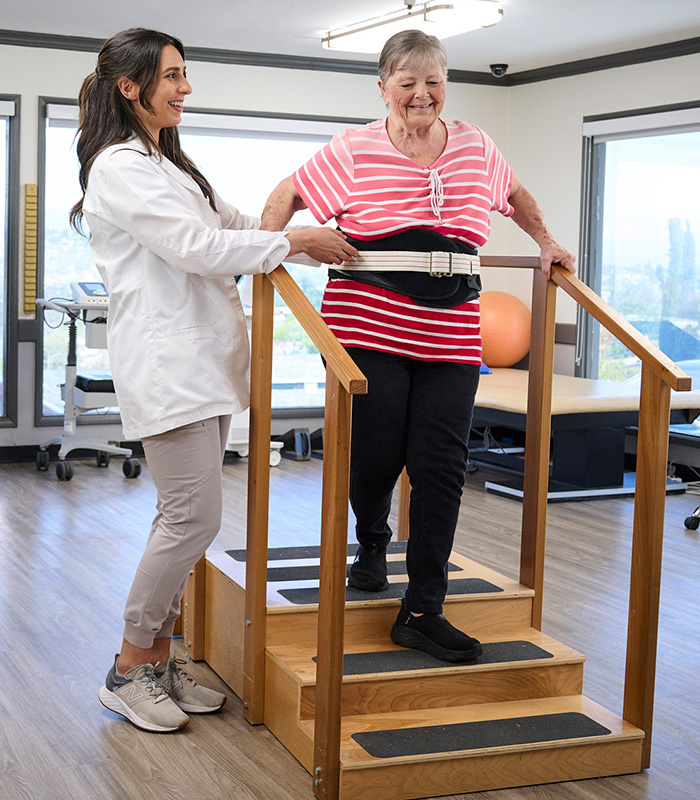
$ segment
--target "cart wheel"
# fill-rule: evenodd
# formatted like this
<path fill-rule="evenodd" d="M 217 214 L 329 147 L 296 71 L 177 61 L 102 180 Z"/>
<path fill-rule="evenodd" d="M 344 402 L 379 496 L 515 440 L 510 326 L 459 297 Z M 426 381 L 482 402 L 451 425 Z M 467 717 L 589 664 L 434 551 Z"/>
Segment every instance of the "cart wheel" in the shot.
<path fill-rule="evenodd" d="M 280 464 L 282 456 L 278 450 L 275 449 L 270 451 L 270 466 L 274 467 Z"/>
<path fill-rule="evenodd" d="M 66 481 L 70 481 L 73 476 L 73 469 L 71 464 L 67 461 L 63 460 L 58 460 L 56 467 L 56 473 L 57 479 L 61 482 Z"/>
<path fill-rule="evenodd" d="M 141 473 L 141 466 L 137 458 L 128 458 L 123 463 L 123 473 L 127 479 L 132 479 L 137 478 Z"/>
<path fill-rule="evenodd" d="M 694 516 L 690 516 L 685 519 L 684 525 L 685 524 L 686 529 L 693 530 L 697 530 L 700 525 L 700 517 Z"/>
<path fill-rule="evenodd" d="M 36 455 L 36 466 L 38 471 L 48 471 L 49 464 L 50 460 L 50 455 L 48 451 L 44 450 L 39 450 Z"/>
<path fill-rule="evenodd" d="M 241 458 L 247 458 L 249 455 L 249 449 L 247 448 L 242 448 L 235 451 L 237 455 Z"/>
<path fill-rule="evenodd" d="M 96 455 L 96 461 L 97 467 L 104 468 L 110 467 L 109 466 L 111 458 L 111 454 L 107 452 L 102 451 L 98 451 Z"/>

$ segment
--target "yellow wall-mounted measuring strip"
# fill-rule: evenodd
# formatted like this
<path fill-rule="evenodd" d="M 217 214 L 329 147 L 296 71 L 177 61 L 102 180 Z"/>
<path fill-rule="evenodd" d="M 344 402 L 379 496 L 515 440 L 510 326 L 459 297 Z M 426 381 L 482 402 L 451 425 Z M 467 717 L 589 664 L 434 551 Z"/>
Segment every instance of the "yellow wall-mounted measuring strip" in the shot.
<path fill-rule="evenodd" d="M 25 184 L 24 205 L 24 313 L 31 314 L 36 312 L 37 284 L 37 210 L 38 184 Z"/>

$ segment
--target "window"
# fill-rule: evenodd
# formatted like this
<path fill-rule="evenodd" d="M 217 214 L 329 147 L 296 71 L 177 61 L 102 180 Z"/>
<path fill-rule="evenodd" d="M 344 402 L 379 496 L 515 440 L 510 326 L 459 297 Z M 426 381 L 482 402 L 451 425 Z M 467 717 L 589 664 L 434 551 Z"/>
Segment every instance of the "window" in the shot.
<path fill-rule="evenodd" d="M 12 335 L 16 315 L 14 305 L 16 293 L 11 256 L 16 251 L 13 245 L 15 230 L 13 208 L 14 204 L 12 200 L 17 186 L 17 163 L 16 140 L 14 129 L 17 120 L 15 100 L 0 96 L 0 185 L 2 189 L 0 196 L 0 417 L 5 423 L 12 424 L 16 409 L 16 387 L 12 386 L 16 372 L 16 344 Z"/>
<path fill-rule="evenodd" d="M 362 122 L 357 120 L 333 121 L 210 114 L 185 113 L 180 128 L 182 147 L 201 169 L 219 194 L 243 213 L 259 216 L 267 198 L 276 185 L 312 156 L 339 131 Z M 317 350 L 280 298 L 276 295 L 272 389 L 272 407 L 278 409 L 323 407 L 325 399 L 325 371 Z M 326 268 L 317 269 L 287 263 L 287 269 L 318 310 L 327 276 Z M 292 221 L 294 225 L 318 225 L 311 213 L 306 210 L 295 215 Z M 243 302 L 250 302 L 251 278 L 244 278 L 240 286 Z"/>
<path fill-rule="evenodd" d="M 584 127 L 590 154 L 589 246 L 583 277 L 606 301 L 693 377 L 694 386 L 700 385 L 700 277 L 696 242 L 700 242 L 700 207 L 694 190 L 700 177 L 700 108 L 688 108 L 616 118 L 587 121 Z M 583 370 L 585 376 L 638 383 L 642 369 L 639 360 L 596 323 L 587 321 Z M 682 432 L 700 435 L 700 421 L 684 428 Z"/>
<path fill-rule="evenodd" d="M 339 130 L 364 122 L 356 119 L 340 120 L 281 118 L 264 115 L 248 115 L 196 112 L 186 112 L 179 130 L 183 149 L 200 168 L 220 196 L 246 214 L 259 216 L 267 197 L 276 185 L 316 152 Z M 70 297 L 70 282 L 98 280 L 88 242 L 70 229 L 67 214 L 79 195 L 78 164 L 73 141 L 77 126 L 77 106 L 48 101 L 45 105 L 44 234 L 44 297 Z M 317 351 L 280 298 L 276 295 L 275 354 L 273 365 L 273 408 L 282 409 L 323 407 L 325 395 L 325 371 Z M 62 325 L 52 330 L 44 326 L 42 397 L 44 417 L 55 417 L 63 412 L 59 386 L 63 379 L 67 338 Z M 327 274 L 326 269 L 289 264 L 289 270 L 316 308 L 320 308 L 320 301 Z M 81 345 L 77 354 L 80 373 L 99 374 L 109 371 L 106 351 L 90 350 Z M 309 211 L 295 215 L 293 225 L 317 225 Z M 250 302 L 252 281 L 245 277 L 239 286 L 244 303 Z"/>
<path fill-rule="evenodd" d="M 88 240 L 71 229 L 69 223 L 69 211 L 80 196 L 78 177 L 79 166 L 74 144 L 77 122 L 77 105 L 46 103 L 43 133 L 44 141 L 44 174 L 39 186 L 43 191 L 43 298 L 72 298 L 71 283 L 79 281 L 99 281 L 100 277 L 93 262 Z M 43 329 L 42 390 L 42 417 L 52 419 L 63 414 L 60 386 L 64 381 L 68 342 L 68 331 L 59 312 L 46 311 Z M 78 329 L 77 363 L 79 374 L 90 376 L 109 375 L 109 364 L 106 350 L 88 348 L 85 343 L 85 329 Z M 117 410 L 101 409 L 87 413 L 92 416 L 110 414 Z"/>

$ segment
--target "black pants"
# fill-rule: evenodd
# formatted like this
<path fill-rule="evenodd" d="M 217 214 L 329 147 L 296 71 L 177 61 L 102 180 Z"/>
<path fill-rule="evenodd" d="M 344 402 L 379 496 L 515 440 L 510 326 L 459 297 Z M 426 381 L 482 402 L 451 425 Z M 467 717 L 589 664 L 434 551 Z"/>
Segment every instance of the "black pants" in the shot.
<path fill-rule="evenodd" d="M 357 521 L 357 541 L 365 547 L 373 543 L 385 546 L 393 536 L 388 524 L 393 489 L 405 465 L 411 482 L 409 519 L 410 529 L 407 557 L 409 584 L 404 601 L 407 608 L 413 612 L 440 613 L 447 588 L 447 565 L 453 542 L 465 476 L 468 451 L 467 446 L 474 400 L 479 378 L 479 367 L 441 362 L 425 362 L 362 348 L 348 348 L 348 352 L 368 379 L 368 395 L 354 395 L 353 400 L 350 499 Z"/>

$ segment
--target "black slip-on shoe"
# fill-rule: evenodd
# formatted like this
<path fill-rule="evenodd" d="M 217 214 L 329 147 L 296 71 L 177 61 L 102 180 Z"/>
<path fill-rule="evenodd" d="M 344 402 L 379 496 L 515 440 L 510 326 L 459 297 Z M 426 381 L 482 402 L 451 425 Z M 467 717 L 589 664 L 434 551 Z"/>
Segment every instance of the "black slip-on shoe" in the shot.
<path fill-rule="evenodd" d="M 441 614 L 423 614 L 415 617 L 402 607 L 392 628 L 391 638 L 394 643 L 404 647 L 421 650 L 438 659 L 451 662 L 462 662 L 474 660 L 483 653 L 481 644 L 475 639 L 458 630 Z"/>
<path fill-rule="evenodd" d="M 348 572 L 348 586 L 365 591 L 372 592 L 384 591 L 388 588 L 386 556 L 386 547 L 381 547 L 375 543 L 366 548 L 360 544 L 354 561 L 350 566 Z"/>

